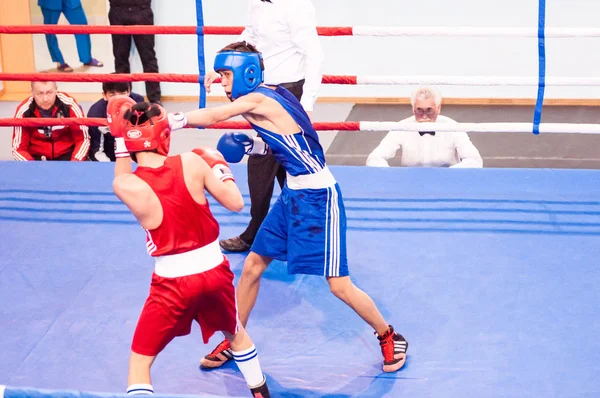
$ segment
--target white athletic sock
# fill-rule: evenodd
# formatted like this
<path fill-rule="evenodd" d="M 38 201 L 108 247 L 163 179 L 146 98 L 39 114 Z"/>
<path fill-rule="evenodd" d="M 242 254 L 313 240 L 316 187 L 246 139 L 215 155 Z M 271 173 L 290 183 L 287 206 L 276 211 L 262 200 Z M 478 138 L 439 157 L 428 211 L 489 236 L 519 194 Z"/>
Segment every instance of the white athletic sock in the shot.
<path fill-rule="evenodd" d="M 127 395 L 154 395 L 153 385 L 149 384 L 133 384 L 127 387 Z"/>
<path fill-rule="evenodd" d="M 249 387 L 255 387 L 259 385 L 263 382 L 264 378 L 259 362 L 256 349 L 254 345 L 244 351 L 232 351 L 235 362 L 242 373 Z"/>

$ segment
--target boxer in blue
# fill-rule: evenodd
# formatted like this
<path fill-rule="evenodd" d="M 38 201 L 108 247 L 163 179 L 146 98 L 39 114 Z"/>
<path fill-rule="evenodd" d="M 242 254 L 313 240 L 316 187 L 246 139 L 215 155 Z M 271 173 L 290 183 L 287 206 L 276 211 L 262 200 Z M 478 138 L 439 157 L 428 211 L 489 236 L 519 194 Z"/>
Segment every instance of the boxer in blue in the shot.
<path fill-rule="evenodd" d="M 228 162 L 240 162 L 244 155 L 259 156 L 271 152 L 287 172 L 287 182 L 281 194 L 262 224 L 246 259 L 237 289 L 238 314 L 244 327 L 256 300 L 262 274 L 273 259 L 287 261 L 288 273 L 326 276 L 332 293 L 350 307 L 373 328 L 379 341 L 384 359 L 383 370 L 387 372 L 397 371 L 404 365 L 408 343 L 383 317 L 373 301 L 366 293 L 353 284 L 350 278 L 346 253 L 346 219 L 341 190 L 327 166 L 319 138 L 300 102 L 282 86 L 272 87 L 264 85 L 262 56 L 253 46 L 243 41 L 226 46 L 215 58 L 214 69 L 221 75 L 222 85 L 231 103 L 223 106 L 170 115 L 171 128 L 205 127 L 241 114 L 259 135 L 254 137 L 244 133 L 228 133 L 222 136 L 217 147 Z M 202 367 L 211 368 L 220 366 L 232 357 L 228 341 L 224 340 L 215 350 L 201 360 Z"/>

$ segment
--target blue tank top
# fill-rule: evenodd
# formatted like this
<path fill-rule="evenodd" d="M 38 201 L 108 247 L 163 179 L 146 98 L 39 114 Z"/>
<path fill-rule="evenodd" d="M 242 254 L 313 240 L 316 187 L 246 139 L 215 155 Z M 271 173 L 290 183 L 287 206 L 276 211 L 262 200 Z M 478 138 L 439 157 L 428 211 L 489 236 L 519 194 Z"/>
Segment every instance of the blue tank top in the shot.
<path fill-rule="evenodd" d="M 268 145 L 276 159 L 290 175 L 294 176 L 312 174 L 319 172 L 325 167 L 325 157 L 318 136 L 300 102 L 287 90 L 279 85 L 275 90 L 260 86 L 252 93 L 260 93 L 277 101 L 297 123 L 301 131 L 292 135 L 281 135 L 270 131 L 251 123 L 253 128 Z"/>

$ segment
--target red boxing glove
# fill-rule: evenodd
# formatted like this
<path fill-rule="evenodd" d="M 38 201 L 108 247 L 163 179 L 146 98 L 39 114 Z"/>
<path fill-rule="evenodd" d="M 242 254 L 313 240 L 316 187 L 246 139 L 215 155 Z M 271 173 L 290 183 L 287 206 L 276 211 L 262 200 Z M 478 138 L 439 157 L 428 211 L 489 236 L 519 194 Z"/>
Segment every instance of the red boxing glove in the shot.
<path fill-rule="evenodd" d="M 125 95 L 117 95 L 109 99 L 107 107 L 107 119 L 111 135 L 116 138 L 122 137 L 122 131 L 125 123 L 124 122 L 123 116 L 127 110 L 131 109 L 136 103 L 133 99 Z"/>
<path fill-rule="evenodd" d="M 123 117 L 126 112 L 132 108 L 136 103 L 133 99 L 125 95 L 118 95 L 109 99 L 107 107 L 107 120 L 109 127 L 110 133 L 115 139 L 115 157 L 119 158 L 128 157 L 129 155 L 122 136 L 125 123 L 125 121 Z"/>
<path fill-rule="evenodd" d="M 208 165 L 213 171 L 213 172 L 217 178 L 224 182 L 225 181 L 230 180 L 235 182 L 233 175 L 229 167 L 222 154 L 216 150 L 211 148 L 197 148 L 192 151 L 200 156 Z"/>

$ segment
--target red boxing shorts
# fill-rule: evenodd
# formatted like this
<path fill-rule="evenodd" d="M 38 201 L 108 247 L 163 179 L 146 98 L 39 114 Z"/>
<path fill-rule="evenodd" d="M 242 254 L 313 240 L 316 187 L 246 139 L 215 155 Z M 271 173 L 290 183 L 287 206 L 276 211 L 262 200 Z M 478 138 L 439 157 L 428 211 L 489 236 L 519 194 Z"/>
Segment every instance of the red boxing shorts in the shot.
<path fill-rule="evenodd" d="M 211 336 L 218 331 L 224 331 L 234 334 L 238 331 L 236 302 L 233 282 L 234 276 L 226 259 L 220 266 L 198 274 L 174 278 L 166 278 L 153 274 L 149 295 L 142 310 L 134 335 L 132 345 L 132 351 L 138 354 L 148 356 L 155 356 L 162 351 L 173 338 L 190 334 L 193 319 L 199 324 L 201 329 L 204 343 L 207 344 Z"/>

